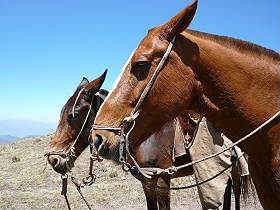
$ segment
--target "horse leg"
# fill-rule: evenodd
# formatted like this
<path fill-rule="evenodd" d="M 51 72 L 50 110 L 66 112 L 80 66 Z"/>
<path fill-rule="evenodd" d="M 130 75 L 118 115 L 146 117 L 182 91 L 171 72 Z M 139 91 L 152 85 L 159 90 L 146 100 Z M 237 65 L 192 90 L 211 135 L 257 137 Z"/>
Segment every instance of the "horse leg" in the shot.
<path fill-rule="evenodd" d="M 249 169 L 252 179 L 257 191 L 258 197 L 264 210 L 279 210 L 280 208 L 280 183 L 279 174 L 275 174 L 267 167 L 263 164 L 261 166 L 256 162 L 250 158 L 250 155 L 249 158 Z"/>
<path fill-rule="evenodd" d="M 151 188 L 148 186 L 143 182 L 142 181 L 142 185 L 146 199 L 147 206 L 147 210 L 158 210 L 157 200 L 157 196 L 156 191 L 154 188 Z M 157 183 L 157 178 L 153 178 L 152 180 L 148 180 L 148 181 L 153 183 L 155 186 Z"/>
<path fill-rule="evenodd" d="M 241 190 L 241 186 L 240 179 L 237 177 L 235 177 L 233 181 L 233 188 L 235 200 L 235 210 L 240 210 L 240 202 Z"/>
<path fill-rule="evenodd" d="M 229 177 L 228 181 L 225 191 L 224 197 L 223 210 L 230 210 L 231 208 L 231 193 L 232 185 L 232 181 Z"/>
<path fill-rule="evenodd" d="M 232 173 L 231 171 L 232 179 L 232 188 L 234 193 L 235 201 L 235 210 L 240 210 L 240 204 L 241 188 L 242 188 L 241 183 L 240 176 L 241 178 L 238 166 L 235 166 L 235 164 L 232 168 Z M 244 193 L 246 193 L 245 191 Z"/>
<path fill-rule="evenodd" d="M 170 210 L 170 190 L 164 189 L 156 189 L 157 194 L 157 198 L 158 202 L 159 210 Z M 158 186 L 165 187 L 170 187 L 170 183 L 171 177 L 169 176 L 163 176 L 158 178 L 158 183 L 157 181 Z"/>

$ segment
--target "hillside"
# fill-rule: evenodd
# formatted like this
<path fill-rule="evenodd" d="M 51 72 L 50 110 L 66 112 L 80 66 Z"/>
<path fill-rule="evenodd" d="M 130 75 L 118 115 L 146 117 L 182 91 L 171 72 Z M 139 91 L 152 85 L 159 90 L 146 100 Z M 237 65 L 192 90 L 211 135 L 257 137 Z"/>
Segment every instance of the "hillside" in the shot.
<path fill-rule="evenodd" d="M 6 144 L 19 140 L 20 138 L 15 136 L 7 135 L 0 135 L 0 145 L 5 144 Z"/>
<path fill-rule="evenodd" d="M 51 167 L 47 164 L 44 155 L 50 140 L 50 135 L 47 136 L 37 137 L 21 140 L 7 145 L 0 146 L 0 210 L 42 210 L 67 209 L 64 199 L 60 194 L 61 186 L 60 176 L 53 171 Z M 142 210 L 146 209 L 146 205 L 140 182 L 135 180 L 131 175 L 123 173 L 119 166 L 114 165 L 108 161 L 104 161 L 95 165 L 97 177 L 96 183 L 89 187 L 83 189 L 85 196 L 94 209 L 102 210 L 109 209 L 127 209 Z M 200 210 L 198 195 L 195 189 L 190 190 L 172 191 L 172 209 L 180 210 L 185 209 Z M 89 151 L 85 151 L 83 155 L 77 160 L 74 173 L 76 177 L 81 178 L 87 174 Z M 70 202 L 73 209 L 87 209 L 72 184 L 70 184 L 68 189 Z M 187 177 L 172 180 L 173 185 L 181 185 L 193 183 L 193 177 Z M 243 209 L 250 210 L 262 210 L 258 203 L 251 202 Z"/>

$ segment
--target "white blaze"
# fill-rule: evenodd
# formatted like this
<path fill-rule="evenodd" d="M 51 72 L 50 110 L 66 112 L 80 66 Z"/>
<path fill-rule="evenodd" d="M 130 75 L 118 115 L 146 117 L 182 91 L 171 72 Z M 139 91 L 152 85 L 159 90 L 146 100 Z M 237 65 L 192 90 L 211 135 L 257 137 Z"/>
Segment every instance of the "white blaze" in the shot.
<path fill-rule="evenodd" d="M 109 92 L 108 96 L 106 98 L 103 102 L 98 111 L 96 115 L 96 119 L 97 118 L 101 110 L 102 110 L 103 106 L 106 102 L 112 93 L 116 88 L 120 81 L 121 77 L 130 61 L 133 55 L 137 48 L 131 53 L 131 55 L 130 56 L 124 65 L 118 77 L 115 81 L 110 91 Z"/>

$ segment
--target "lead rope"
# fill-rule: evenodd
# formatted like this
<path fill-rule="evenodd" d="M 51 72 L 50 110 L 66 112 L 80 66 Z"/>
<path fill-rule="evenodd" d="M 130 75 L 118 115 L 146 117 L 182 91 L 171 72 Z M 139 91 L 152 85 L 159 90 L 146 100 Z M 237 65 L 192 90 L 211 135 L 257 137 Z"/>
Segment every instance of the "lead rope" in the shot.
<path fill-rule="evenodd" d="M 238 160 L 244 155 L 244 151 L 241 155 L 233 159 L 231 164 L 225 168 L 224 169 L 213 176 L 207 179 L 195 184 L 187 185 L 189 186 L 175 187 L 166 187 L 160 186 L 156 184 L 154 184 L 146 180 L 142 175 L 142 174 L 135 170 L 132 170 L 130 171 L 133 176 L 137 179 L 142 182 L 149 187 L 153 189 L 171 190 L 178 190 L 189 189 L 195 187 L 197 187 L 212 180 L 216 178 L 233 166 L 237 161 Z"/>
<path fill-rule="evenodd" d="M 142 171 L 148 170 L 146 171 L 152 171 L 155 175 L 166 174 L 166 173 L 171 175 L 180 170 L 198 163 L 209 159 L 214 157 L 228 150 L 233 148 L 235 146 L 246 140 L 267 125 L 278 117 L 280 116 L 280 111 L 276 112 L 271 118 L 266 121 L 260 126 L 248 134 L 231 145 L 232 146 L 227 147 L 219 152 L 215 153 L 204 158 L 199 159 L 191 162 L 187 164 L 182 165 L 177 167 L 173 166 L 166 169 L 156 168 L 142 168 L 141 167 Z"/>
<path fill-rule="evenodd" d="M 177 171 L 178 170 L 182 169 L 191 165 L 193 165 L 202 161 L 207 160 L 220 154 L 223 153 L 237 145 L 246 140 L 253 135 L 259 131 L 264 127 L 274 120 L 275 119 L 280 116 L 280 111 L 276 112 L 271 118 L 266 121 L 261 125 L 257 128 L 245 136 L 234 143 L 230 146 L 221 151 L 214 154 L 208 156 L 204 158 L 197 160 L 185 165 L 177 167 Z"/>
<path fill-rule="evenodd" d="M 63 175 L 61 176 L 62 182 L 62 188 L 61 195 L 63 195 L 65 199 L 68 209 L 69 210 L 71 210 L 71 208 L 68 198 L 67 193 L 67 189 L 68 175 Z M 76 188 L 80 195 L 82 199 L 83 199 L 89 210 L 93 210 L 92 209 L 89 204 L 87 200 L 85 198 L 81 190 L 82 186 L 83 188 L 84 186 L 80 184 L 76 181 L 74 175 L 73 177 L 71 173 L 71 179 L 72 183 L 76 186 Z"/>
<path fill-rule="evenodd" d="M 63 195 L 65 199 L 68 209 L 69 210 L 71 210 L 71 208 L 67 195 L 67 183 L 68 175 L 61 175 L 62 183 L 62 188 L 61 195 Z"/>
<path fill-rule="evenodd" d="M 85 198 L 83 194 L 82 193 L 81 188 L 85 187 L 83 186 L 85 185 L 80 184 L 76 181 L 75 177 L 71 175 L 71 179 L 72 183 L 76 186 L 76 188 L 80 195 L 83 200 L 87 206 L 89 210 L 92 210 L 92 208 L 91 208 L 89 203 L 88 202 Z"/>
<path fill-rule="evenodd" d="M 85 198 L 81 190 L 83 187 L 92 185 L 95 181 L 96 180 L 96 176 L 93 172 L 93 161 L 99 160 L 97 161 L 101 161 L 104 160 L 100 158 L 94 149 L 92 143 L 93 142 L 89 140 L 90 148 L 90 155 L 91 153 L 90 160 L 90 164 L 89 169 L 88 176 L 82 179 L 82 183 L 78 183 L 76 180 L 76 179 L 70 171 L 70 177 L 72 182 L 75 186 L 81 197 L 87 206 L 89 210 L 92 210 L 89 203 L 88 202 Z M 64 174 L 66 175 L 61 175 L 62 183 L 62 188 L 61 195 L 63 195 L 65 199 L 68 209 L 69 210 L 71 210 L 71 207 L 68 198 L 67 194 L 67 190 L 68 174 Z"/>
<path fill-rule="evenodd" d="M 230 146 L 221 151 L 208 156 L 189 163 L 177 167 L 173 166 L 166 169 L 156 168 L 141 168 L 138 164 L 137 162 L 130 153 L 129 150 L 129 142 L 128 138 L 130 133 L 134 127 L 135 123 L 135 121 L 133 121 L 134 123 L 132 127 L 126 135 L 123 132 L 123 125 L 122 128 L 116 128 L 101 126 L 95 127 L 93 128 L 97 130 L 102 129 L 100 130 L 118 131 L 124 138 L 125 139 L 121 141 L 123 146 L 124 147 L 125 145 L 126 151 L 126 152 L 133 162 L 134 162 L 135 166 L 131 166 L 126 160 L 128 159 L 123 159 L 122 164 L 123 162 L 123 166 L 127 166 L 127 168 L 122 167 L 126 172 L 130 171 L 132 175 L 136 178 L 140 180 L 139 178 L 143 179 L 144 177 L 149 179 L 151 176 L 155 175 L 159 175 L 166 174 L 171 175 L 177 172 L 177 171 L 185 168 L 214 157 L 232 148 L 237 145 L 246 140 L 264 127 L 280 116 L 280 111 L 276 112 L 271 118 L 266 121 L 260 126 Z M 123 147 L 120 151 L 120 157 L 124 157 L 122 153 L 121 152 L 124 152 Z M 191 187 L 182 188 L 182 187 L 178 189 L 186 189 Z M 224 170 L 220 173 L 222 173 L 226 170 Z M 205 180 L 204 182 L 200 184 L 202 184 L 206 182 Z M 137 169 L 138 171 L 135 170 Z M 212 179 L 208 180 L 209 181 Z M 196 186 L 198 185 L 193 185 Z"/>

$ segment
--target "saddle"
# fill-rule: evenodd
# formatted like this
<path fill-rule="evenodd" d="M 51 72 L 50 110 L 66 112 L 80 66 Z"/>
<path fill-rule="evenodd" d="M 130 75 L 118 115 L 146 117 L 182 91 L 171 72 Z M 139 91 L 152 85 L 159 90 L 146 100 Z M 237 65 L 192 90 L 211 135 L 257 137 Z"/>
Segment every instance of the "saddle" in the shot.
<path fill-rule="evenodd" d="M 174 140 L 173 159 L 177 158 L 188 153 L 190 154 L 192 161 L 208 156 L 222 150 L 226 147 L 230 146 L 232 143 L 225 135 L 215 129 L 210 121 L 203 117 L 198 124 L 197 128 L 193 127 L 193 129 L 182 129 L 187 127 L 186 125 L 182 125 L 182 120 L 176 120 L 176 132 Z M 202 206 L 205 209 L 216 209 L 222 204 L 226 186 L 228 181 L 231 177 L 231 168 L 214 179 L 197 187 Z M 228 151 L 208 160 L 193 165 L 195 178 L 197 183 L 204 181 L 220 172 L 232 164 L 231 160 L 242 155 L 242 151 L 237 146 L 232 151 Z M 243 156 L 238 159 L 236 164 L 232 167 L 239 167 L 239 169 L 241 176 L 249 175 L 248 166 L 247 162 Z M 195 134 L 194 138 L 191 137 Z M 189 119 L 185 119 L 189 122 Z"/>

